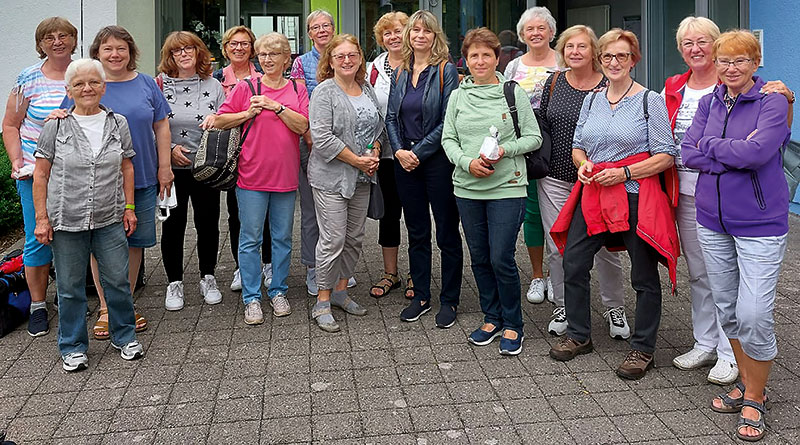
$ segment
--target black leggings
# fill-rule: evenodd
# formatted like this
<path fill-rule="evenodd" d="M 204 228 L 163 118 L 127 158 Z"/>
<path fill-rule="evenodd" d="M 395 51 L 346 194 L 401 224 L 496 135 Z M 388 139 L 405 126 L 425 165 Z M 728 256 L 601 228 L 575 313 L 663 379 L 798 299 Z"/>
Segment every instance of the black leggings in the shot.
<path fill-rule="evenodd" d="M 378 177 L 384 202 L 384 215 L 379 222 L 379 231 L 378 242 L 382 247 L 389 248 L 398 247 L 400 243 L 400 220 L 402 213 L 402 208 L 397 190 L 397 185 L 395 177 L 394 159 L 381 159 L 379 164 Z"/>

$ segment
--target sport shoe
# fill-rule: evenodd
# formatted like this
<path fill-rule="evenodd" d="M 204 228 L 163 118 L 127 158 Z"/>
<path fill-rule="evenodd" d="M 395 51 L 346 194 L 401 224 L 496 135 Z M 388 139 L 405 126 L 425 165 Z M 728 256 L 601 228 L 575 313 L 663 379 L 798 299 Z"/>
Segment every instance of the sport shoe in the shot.
<path fill-rule="evenodd" d="M 495 326 L 493 330 L 487 331 L 480 329 L 484 326 L 482 326 L 470 334 L 468 338 L 469 342 L 477 346 L 484 346 L 492 343 L 494 339 L 502 335 L 503 328 L 499 326 Z"/>
<path fill-rule="evenodd" d="M 609 334 L 611 338 L 625 340 L 629 338 L 631 334 L 629 326 L 625 314 L 624 306 L 618 306 L 620 307 L 609 308 L 603 315 L 609 324 Z"/>
<path fill-rule="evenodd" d="M 568 325 L 564 306 L 558 306 L 554 308 L 552 315 L 551 320 L 548 327 L 548 332 L 552 335 L 557 336 L 561 336 L 565 334 Z"/>
<path fill-rule="evenodd" d="M 637 380 L 645 376 L 648 370 L 654 366 L 653 356 L 637 350 L 631 350 L 627 355 L 617 370 L 616 373 L 619 377 L 631 380 Z"/>
<path fill-rule="evenodd" d="M 527 292 L 526 297 L 528 302 L 534 304 L 538 304 L 543 302 L 545 298 L 545 288 L 546 286 L 544 278 L 534 278 L 531 283 Z"/>
<path fill-rule="evenodd" d="M 165 304 L 166 311 L 176 311 L 182 309 L 184 306 L 184 287 L 182 281 L 174 281 L 169 284 L 166 291 Z"/>
<path fill-rule="evenodd" d="M 307 268 L 307 274 L 306 281 L 307 291 L 309 295 L 316 296 L 318 295 L 318 287 L 316 281 L 316 273 L 315 268 Z"/>
<path fill-rule="evenodd" d="M 28 325 L 28 334 L 33 337 L 37 337 L 45 335 L 49 333 L 49 325 L 47 309 L 45 308 L 41 308 L 36 310 L 30 315 Z"/>
<path fill-rule="evenodd" d="M 242 289 L 242 284 L 241 279 L 240 270 L 237 268 L 234 273 L 232 282 L 231 283 L 230 287 L 231 291 L 241 291 Z"/>
<path fill-rule="evenodd" d="M 338 307 L 347 313 L 358 316 L 362 316 L 367 314 L 367 309 L 359 304 L 347 295 L 347 290 L 341 291 L 332 291 L 330 298 L 330 302 L 332 306 Z"/>
<path fill-rule="evenodd" d="M 283 293 L 279 293 L 270 298 L 270 303 L 273 309 L 273 314 L 277 317 L 287 316 L 291 314 L 292 310 L 290 305 L 287 299 Z"/>
<path fill-rule="evenodd" d="M 554 359 L 560 361 L 569 361 L 576 357 L 577 355 L 590 353 L 593 349 L 591 338 L 582 343 L 568 336 L 564 336 L 556 345 L 552 346 L 549 352 L 549 356 Z"/>
<path fill-rule="evenodd" d="M 73 352 L 62 356 L 62 367 L 65 371 L 70 372 L 75 372 L 87 369 L 88 367 L 88 358 L 86 354 L 81 352 Z"/>
<path fill-rule="evenodd" d="M 446 329 L 451 327 L 455 324 L 457 316 L 457 310 L 456 306 L 446 305 L 442 305 L 439 311 L 435 317 L 435 323 L 438 328 Z"/>
<path fill-rule="evenodd" d="M 200 291 L 204 298 L 205 303 L 211 305 L 220 303 L 222 300 L 222 295 L 217 286 L 216 280 L 213 275 L 206 275 L 200 282 Z"/>
<path fill-rule="evenodd" d="M 710 382 L 719 385 L 727 385 L 733 383 L 739 376 L 738 364 L 719 358 L 716 362 L 715 366 L 710 370 L 707 379 Z"/>
<path fill-rule="evenodd" d="M 332 314 L 330 301 L 318 301 L 312 308 L 311 315 L 317 324 L 319 328 L 326 332 L 336 332 L 340 330 L 340 327 Z"/>
<path fill-rule="evenodd" d="M 548 276 L 546 282 L 547 280 L 547 293 L 546 291 L 547 298 L 549 302 L 554 303 L 554 294 L 552 282 L 550 276 Z"/>
<path fill-rule="evenodd" d="M 504 355 L 514 356 L 520 354 L 522 351 L 522 344 L 524 340 L 524 335 L 517 333 L 517 337 L 513 339 L 506 338 L 505 336 L 501 336 L 499 348 L 499 354 Z"/>
<path fill-rule="evenodd" d="M 267 288 L 269 288 L 271 284 L 273 275 L 272 264 L 268 263 L 263 265 L 262 269 L 262 273 L 264 285 Z"/>
<path fill-rule="evenodd" d="M 426 313 L 431 310 L 430 301 L 423 301 L 415 299 L 410 304 L 410 305 L 403 310 L 400 315 L 400 320 L 407 322 L 412 322 L 417 321 L 420 317 Z"/>
<path fill-rule="evenodd" d="M 672 362 L 675 367 L 682 370 L 690 370 L 714 364 L 717 359 L 716 353 L 703 351 L 697 348 L 694 348 L 687 352 L 674 358 Z"/>
<path fill-rule="evenodd" d="M 250 325 L 254 325 L 264 323 L 263 314 L 260 301 L 256 300 L 249 303 L 245 306 L 244 316 L 244 320 L 246 324 Z"/>
<path fill-rule="evenodd" d="M 123 346 L 115 345 L 112 341 L 111 346 L 120 351 L 120 356 L 124 359 L 129 361 L 141 358 L 144 354 L 143 347 L 139 342 L 135 340 Z"/>
<path fill-rule="evenodd" d="M 348 280 L 347 284 L 347 288 L 352 288 L 356 286 L 357 284 L 356 280 L 354 276 L 351 276 Z"/>

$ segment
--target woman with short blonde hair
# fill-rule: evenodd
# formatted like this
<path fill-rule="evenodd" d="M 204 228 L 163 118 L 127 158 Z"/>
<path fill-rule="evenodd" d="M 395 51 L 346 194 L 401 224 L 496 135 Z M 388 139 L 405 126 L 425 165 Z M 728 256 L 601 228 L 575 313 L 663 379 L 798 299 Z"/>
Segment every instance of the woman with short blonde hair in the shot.
<path fill-rule="evenodd" d="M 573 38 L 582 34 L 588 36 L 588 54 L 592 54 L 592 68 L 594 72 L 601 73 L 601 65 L 599 60 L 600 50 L 597 36 L 591 27 L 584 25 L 575 25 L 562 32 L 557 41 L 555 48 L 558 66 L 563 69 L 570 67 L 566 60 L 565 53 L 566 46 L 569 41 L 573 40 Z"/>

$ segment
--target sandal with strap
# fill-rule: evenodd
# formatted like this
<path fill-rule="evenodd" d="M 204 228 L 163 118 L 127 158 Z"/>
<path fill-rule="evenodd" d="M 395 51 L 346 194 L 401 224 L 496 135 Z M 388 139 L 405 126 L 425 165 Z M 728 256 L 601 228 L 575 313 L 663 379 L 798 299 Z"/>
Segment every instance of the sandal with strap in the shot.
<path fill-rule="evenodd" d="M 106 321 L 101 321 L 100 318 L 105 315 L 107 317 L 108 313 L 108 309 L 101 309 L 98 313 L 98 318 L 95 323 L 93 327 L 93 337 L 97 340 L 107 340 L 110 338 L 109 323 L 106 317 Z"/>
<path fill-rule="evenodd" d="M 135 317 L 135 332 L 137 333 L 145 331 L 148 329 L 148 322 L 144 316 L 136 312 Z"/>
<path fill-rule="evenodd" d="M 387 295 L 390 291 L 399 287 L 401 283 L 401 280 L 398 273 L 393 274 L 391 273 L 384 273 L 381 279 L 374 285 L 370 289 L 370 296 L 376 298 L 380 298 Z M 378 290 L 383 291 L 380 295 L 374 292 Z"/>
<path fill-rule="evenodd" d="M 405 298 L 411 300 L 413 300 L 415 296 L 415 289 L 411 276 L 409 275 L 406 282 L 406 287 L 404 293 Z M 409 296 L 409 292 L 411 293 Z"/>
<path fill-rule="evenodd" d="M 314 319 L 321 330 L 328 332 L 339 332 L 340 327 L 333 316 L 330 302 L 318 302 L 312 307 L 311 314 L 312 318 Z"/>
<path fill-rule="evenodd" d="M 739 439 L 750 442 L 760 441 L 766 435 L 765 406 L 757 402 L 750 400 L 744 400 L 742 406 L 753 408 L 759 412 L 759 416 L 758 420 L 753 420 L 740 415 L 736 428 L 736 435 Z M 758 434 L 753 436 L 742 434 L 742 428 L 750 427 L 758 432 Z"/>
<path fill-rule="evenodd" d="M 721 400 L 721 407 L 716 407 L 712 399 L 711 410 L 720 413 L 736 413 L 740 412 L 743 405 L 744 399 L 745 387 L 742 382 L 738 382 L 735 386 L 742 394 L 740 397 L 736 398 L 731 397 L 726 393 L 721 394 L 716 398 Z M 770 402 L 764 389 L 764 405 L 768 410 L 770 407 Z"/>

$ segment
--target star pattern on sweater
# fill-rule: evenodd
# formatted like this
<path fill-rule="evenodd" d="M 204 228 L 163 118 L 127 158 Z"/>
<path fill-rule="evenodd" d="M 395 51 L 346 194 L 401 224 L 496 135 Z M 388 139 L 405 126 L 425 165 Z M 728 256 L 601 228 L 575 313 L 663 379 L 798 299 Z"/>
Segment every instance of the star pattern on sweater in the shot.
<path fill-rule="evenodd" d="M 195 119 L 199 122 L 203 120 L 203 116 L 199 114 L 198 113 L 195 117 Z"/>
<path fill-rule="evenodd" d="M 181 130 L 180 135 L 184 138 L 188 136 L 188 131 L 186 130 Z"/>
<path fill-rule="evenodd" d="M 203 92 L 203 97 L 210 97 L 210 93 L 208 91 L 204 91 L 206 92 Z"/>
<path fill-rule="evenodd" d="M 187 108 L 192 106 L 192 102 L 188 101 L 187 100 L 184 104 Z"/>
<path fill-rule="evenodd" d="M 190 88 L 187 86 L 182 88 L 184 93 L 188 93 L 190 92 Z"/>
<path fill-rule="evenodd" d="M 171 112 L 168 114 L 168 118 L 171 119 L 173 119 L 175 115 L 173 114 L 175 113 Z"/>
<path fill-rule="evenodd" d="M 167 100 L 173 100 L 173 95 L 171 94 L 167 94 L 166 97 Z"/>
<path fill-rule="evenodd" d="M 214 104 L 209 104 L 208 106 L 209 110 L 214 111 L 215 109 L 215 108 Z"/>

